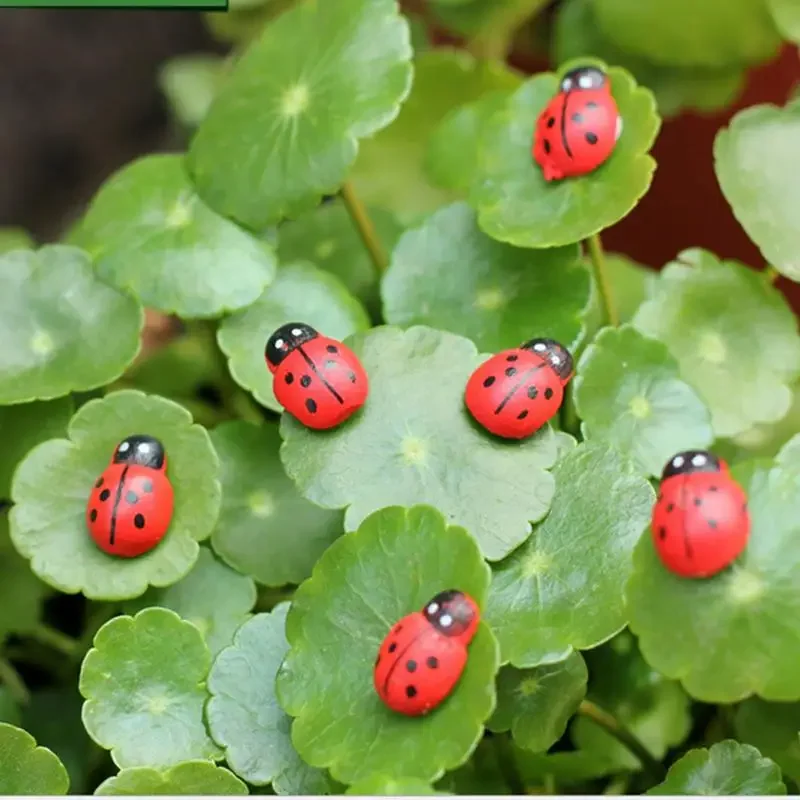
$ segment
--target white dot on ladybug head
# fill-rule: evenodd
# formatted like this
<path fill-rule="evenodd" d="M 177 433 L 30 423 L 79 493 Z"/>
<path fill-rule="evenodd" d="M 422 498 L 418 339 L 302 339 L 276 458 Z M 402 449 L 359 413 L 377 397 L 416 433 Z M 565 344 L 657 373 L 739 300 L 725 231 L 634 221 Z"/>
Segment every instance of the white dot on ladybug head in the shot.
<path fill-rule="evenodd" d="M 292 335 L 296 336 L 300 336 L 302 334 L 302 330 L 298 328 L 294 328 L 296 329 L 292 329 Z"/>
<path fill-rule="evenodd" d="M 431 603 L 427 608 L 427 610 L 428 614 L 432 615 L 436 613 L 439 609 L 439 605 L 436 603 Z"/>
<path fill-rule="evenodd" d="M 546 345 L 542 343 L 538 343 L 534 345 L 534 350 L 541 352 L 542 351 L 546 350 Z"/>
<path fill-rule="evenodd" d="M 684 462 L 684 460 L 683 456 L 676 456 L 673 460 L 673 466 L 678 468 L 682 466 Z"/>
<path fill-rule="evenodd" d="M 583 88 L 590 88 L 592 84 L 592 80 L 590 76 L 582 76 L 579 80 L 579 85 Z"/>
<path fill-rule="evenodd" d="M 557 356 L 553 355 L 551 361 L 555 364 L 559 364 L 561 363 L 561 359 Z"/>
<path fill-rule="evenodd" d="M 140 445 L 139 443 L 138 450 L 141 452 L 147 452 L 150 448 L 149 444 L 145 443 L 141 443 Z"/>
<path fill-rule="evenodd" d="M 449 627 L 453 621 L 452 617 L 448 614 L 443 614 L 439 620 L 441 627 Z"/>
<path fill-rule="evenodd" d="M 706 457 L 701 454 L 697 454 L 692 459 L 692 464 L 699 467 L 706 463 Z"/>
<path fill-rule="evenodd" d="M 275 342 L 275 346 L 280 349 L 281 348 L 283 348 L 285 342 L 281 339 L 277 339 Z"/>
<path fill-rule="evenodd" d="M 119 447 L 119 452 L 124 452 L 128 450 L 130 446 L 128 442 L 123 442 Z"/>

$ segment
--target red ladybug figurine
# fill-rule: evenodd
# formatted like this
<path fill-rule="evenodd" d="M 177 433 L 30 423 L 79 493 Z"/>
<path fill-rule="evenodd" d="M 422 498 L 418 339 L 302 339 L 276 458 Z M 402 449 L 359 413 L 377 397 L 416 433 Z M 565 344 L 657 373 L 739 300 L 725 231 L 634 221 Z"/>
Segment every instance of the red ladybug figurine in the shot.
<path fill-rule="evenodd" d="M 368 378 L 358 358 L 348 347 L 336 340 L 322 336 L 309 325 L 302 323 L 289 323 L 277 329 L 268 340 L 265 351 L 266 363 L 273 376 L 273 391 L 278 402 L 304 425 L 313 429 L 330 429 L 342 423 L 363 405 L 368 393 Z"/>
<path fill-rule="evenodd" d="M 155 438 L 143 435 L 133 435 L 125 439 L 117 446 L 109 465 L 95 483 L 86 508 L 86 523 L 92 538 L 100 549 L 109 554 L 128 558 L 138 556 L 156 547 L 168 530 L 173 512 L 173 489 L 166 473 L 167 461 L 163 445 Z"/>
<path fill-rule="evenodd" d="M 726 463 L 709 452 L 697 450 L 681 452 L 672 457 L 663 470 L 659 496 L 653 510 L 652 533 L 655 548 L 664 565 L 673 573 L 688 578 L 707 578 L 723 570 L 739 556 L 746 546 L 750 530 L 750 521 L 745 493 L 729 474 Z"/>
<path fill-rule="evenodd" d="M 622 122 L 605 73 L 597 67 L 585 66 L 570 71 L 562 79 L 559 92 L 550 102 L 539 116 L 534 135 L 533 157 L 542 169 L 545 180 L 550 181 L 588 174 L 597 168 L 609 158 L 622 132 Z"/>
<path fill-rule="evenodd" d="M 464 593 L 456 590 L 449 590 L 437 594 L 422 610 L 407 615 L 394 626 L 381 645 L 374 669 L 374 686 L 382 701 L 392 710 L 410 716 L 424 715 L 442 703 L 455 687 L 467 662 L 467 647 L 475 635 L 480 617 L 479 610 L 474 600 Z"/>
<path fill-rule="evenodd" d="M 498 353 L 479 366 L 468 380 L 465 392 L 465 402 L 471 414 L 482 426 L 495 435 L 512 439 L 520 439 L 532 435 L 556 414 L 563 400 L 564 388 L 571 378 L 573 371 L 573 360 L 568 350 L 555 340 L 538 337 L 516 348 Z"/>

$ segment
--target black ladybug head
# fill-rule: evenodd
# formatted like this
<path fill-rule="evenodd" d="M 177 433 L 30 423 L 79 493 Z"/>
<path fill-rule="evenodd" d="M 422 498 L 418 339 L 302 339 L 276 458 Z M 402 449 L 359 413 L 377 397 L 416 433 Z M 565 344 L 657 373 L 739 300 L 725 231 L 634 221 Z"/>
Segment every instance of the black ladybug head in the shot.
<path fill-rule="evenodd" d="M 722 462 L 710 452 L 701 450 L 682 451 L 675 455 L 666 463 L 660 479 L 664 480 L 671 477 L 696 472 L 722 472 Z"/>
<path fill-rule="evenodd" d="M 565 92 L 582 90 L 599 89 L 606 85 L 607 77 L 603 71 L 597 67 L 593 66 L 583 66 L 578 68 L 571 70 L 562 77 L 561 84 L 561 90 Z"/>
<path fill-rule="evenodd" d="M 145 435 L 132 435 L 123 440 L 117 447 L 113 455 L 112 463 L 144 466 L 159 470 L 163 468 L 165 463 L 165 453 L 163 445 L 158 439 Z"/>
<path fill-rule="evenodd" d="M 425 607 L 422 612 L 426 618 L 438 631 L 446 636 L 459 637 L 473 631 L 477 623 L 478 612 L 475 604 L 467 595 L 457 590 L 448 590 L 438 593 Z"/>
<path fill-rule="evenodd" d="M 268 366 L 273 370 L 294 350 L 299 346 L 317 337 L 318 333 L 314 328 L 304 323 L 293 322 L 284 325 L 275 330 L 266 343 L 265 354 Z"/>
<path fill-rule="evenodd" d="M 557 375 L 562 383 L 566 383 L 573 374 L 573 359 L 568 350 L 556 340 L 544 338 L 536 338 L 522 345 L 522 349 L 529 350 L 546 359 Z"/>

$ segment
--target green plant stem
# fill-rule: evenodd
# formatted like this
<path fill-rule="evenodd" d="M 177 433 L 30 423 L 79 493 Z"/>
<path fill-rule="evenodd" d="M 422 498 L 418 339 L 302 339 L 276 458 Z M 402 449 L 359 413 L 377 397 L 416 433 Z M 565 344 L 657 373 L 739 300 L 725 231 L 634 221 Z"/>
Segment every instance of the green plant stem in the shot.
<path fill-rule="evenodd" d="M 27 705 L 30 700 L 30 694 L 22 678 L 12 664 L 4 658 L 0 658 L 0 683 L 4 684 L 8 690 L 12 698 L 20 705 Z"/>
<path fill-rule="evenodd" d="M 95 636 L 101 627 L 113 617 L 116 615 L 117 607 L 115 604 L 98 604 L 89 615 L 82 635 L 80 639 L 76 655 L 78 658 L 82 659 L 84 655 L 93 645 Z"/>
<path fill-rule="evenodd" d="M 612 715 L 589 700 L 583 700 L 578 709 L 579 714 L 588 718 L 607 732 L 628 749 L 641 763 L 646 772 L 657 782 L 662 781 L 666 773 L 663 765 L 654 758 L 640 740 Z"/>
<path fill-rule="evenodd" d="M 604 314 L 604 322 L 614 327 L 619 326 L 619 315 L 614 300 L 608 275 L 604 251 L 599 234 L 593 234 L 586 241 L 593 272 Z"/>
<path fill-rule="evenodd" d="M 769 265 L 763 270 L 762 275 L 764 280 L 768 283 L 773 284 L 779 279 L 780 275 L 777 269 L 773 266 Z"/>
<path fill-rule="evenodd" d="M 492 738 L 495 753 L 500 770 L 507 782 L 511 795 L 523 795 L 527 794 L 526 789 L 517 765 L 511 746 L 511 741 L 508 735 L 504 734 L 494 734 Z"/>
<path fill-rule="evenodd" d="M 341 196 L 346 208 L 373 263 L 379 276 L 385 271 L 388 265 L 388 259 L 376 231 L 372 221 L 350 182 L 345 182 L 341 188 Z"/>
<path fill-rule="evenodd" d="M 64 633 L 44 623 L 40 623 L 37 627 L 30 632 L 30 636 L 37 641 L 53 649 L 58 651 L 69 658 L 73 658 L 80 652 L 80 642 Z"/>

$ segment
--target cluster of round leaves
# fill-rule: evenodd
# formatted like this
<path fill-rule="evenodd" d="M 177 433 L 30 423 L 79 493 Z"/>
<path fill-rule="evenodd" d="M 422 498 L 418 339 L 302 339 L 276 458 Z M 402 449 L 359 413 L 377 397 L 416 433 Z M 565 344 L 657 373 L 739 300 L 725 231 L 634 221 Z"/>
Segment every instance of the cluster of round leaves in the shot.
<path fill-rule="evenodd" d="M 0 496 L 14 503 L 0 518 L 0 597 L 24 598 L 28 614 L 0 612 L 0 636 L 32 630 L 47 587 L 117 604 L 122 613 L 100 628 L 81 668 L 82 725 L 121 770 L 97 789 L 98 794 L 241 794 L 266 785 L 279 794 L 422 793 L 474 787 L 489 738 L 511 734 L 509 755 L 526 781 L 590 779 L 641 765 L 588 718 L 570 721 L 585 698 L 615 713 L 658 759 L 689 735 L 689 699 L 741 704 L 735 720 L 740 737 L 761 749 L 728 741 L 686 754 L 652 793 L 783 793 L 782 773 L 796 777 L 799 680 L 791 655 L 800 645 L 795 590 L 800 441 L 774 432 L 763 458 L 738 459 L 733 473 L 750 494 L 752 542 L 734 568 L 706 582 L 681 581 L 662 569 L 647 531 L 657 475 L 668 456 L 685 447 L 747 446 L 747 437 L 790 418 L 800 366 L 797 323 L 779 292 L 749 269 L 699 250 L 685 251 L 657 276 L 618 256 L 606 262 L 623 325 L 601 330 L 604 310 L 579 243 L 624 218 L 648 189 L 656 165 L 648 153 L 660 126 L 652 87 L 659 101 L 700 106 L 736 86 L 740 69 L 767 56 L 776 42 L 771 24 L 739 0 L 719 18 L 700 16 L 694 42 L 676 44 L 686 28 L 662 25 L 664 2 L 641 8 L 627 0 L 567 0 L 556 23 L 556 44 L 582 42 L 572 56 L 602 56 L 625 127 L 611 161 L 581 180 L 547 185 L 530 159 L 532 125 L 558 85 L 556 72 L 524 77 L 449 49 L 413 53 L 410 27 L 393 0 L 300 3 L 275 19 L 234 64 L 202 63 L 207 79 L 180 108 L 195 133 L 186 155 L 154 155 L 130 164 L 106 182 L 65 244 L 36 248 L 15 233 L 0 245 L 0 421 Z M 312 432 L 293 419 L 223 422 L 209 432 L 186 410 L 190 388 L 212 375 L 236 399 L 237 385 L 268 411 L 279 412 L 262 355 L 270 331 L 297 318 L 350 344 L 370 375 L 370 396 L 363 410 L 336 431 Z M 465 672 L 447 704 L 421 720 L 401 718 L 382 706 L 371 685 L 375 653 L 393 622 L 451 586 L 471 593 L 484 613 Z M 742 225 L 778 270 L 796 281 L 792 138 L 798 106 L 743 111 L 718 138 L 715 155 L 720 183 Z M 462 406 L 465 380 L 483 358 L 537 335 L 557 338 L 580 355 L 569 405 L 581 419 L 581 444 L 554 421 L 525 442 L 499 442 L 477 427 Z M 165 542 L 141 558 L 119 561 L 96 549 L 84 530 L 87 492 L 121 438 L 144 431 L 165 443 L 176 510 Z M 19 767 L 0 774 L 2 792 L 65 793 L 69 777 L 61 761 L 14 724 L 0 723 L 0 760 Z M 146 306 L 190 320 L 214 320 L 216 342 L 187 335 L 151 375 L 133 370 Z M 390 262 L 377 277 L 347 213 L 353 190 L 365 202 Z M 433 3 L 466 31 L 483 23 L 480 1 Z M 257 591 L 299 585 L 290 602 L 256 614 Z M 122 375 L 153 391 L 119 389 L 76 405 L 72 396 L 115 382 Z M 188 73 L 175 70 L 163 75 L 167 92 L 181 101 Z M 768 724 L 776 702 L 790 702 L 777 733 Z M 641 53 L 642 31 L 656 24 L 658 45 Z M 545 754 L 568 731 L 576 751 Z M 350 192 L 320 206 L 348 180 Z"/>

